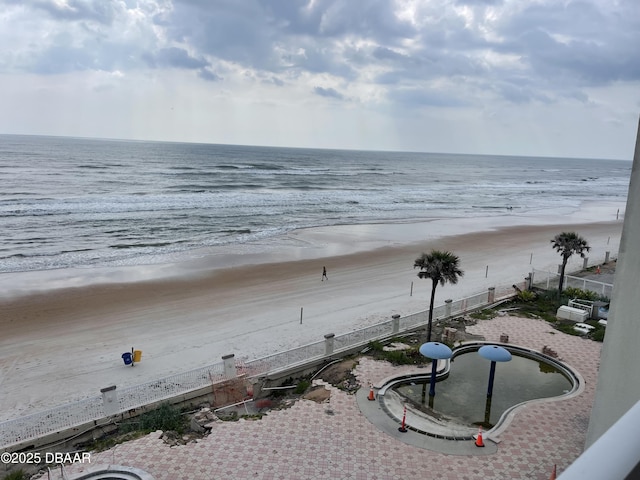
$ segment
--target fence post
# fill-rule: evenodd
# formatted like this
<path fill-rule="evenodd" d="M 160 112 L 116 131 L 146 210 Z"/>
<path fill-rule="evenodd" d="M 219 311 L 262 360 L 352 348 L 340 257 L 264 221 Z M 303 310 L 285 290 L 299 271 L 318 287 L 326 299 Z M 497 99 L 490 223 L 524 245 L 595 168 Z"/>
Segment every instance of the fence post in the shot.
<path fill-rule="evenodd" d="M 399 323 L 400 316 L 399 314 L 395 314 L 393 315 L 392 316 L 392 331 L 395 335 L 395 333 L 399 333 L 400 327 L 400 321 Z"/>
<path fill-rule="evenodd" d="M 495 301 L 495 287 L 489 287 L 488 290 L 488 297 L 487 303 L 491 304 L 492 303 Z"/>
<path fill-rule="evenodd" d="M 224 376 L 227 378 L 236 378 L 237 376 L 234 354 L 223 355 L 222 358 L 224 365 Z"/>
<path fill-rule="evenodd" d="M 445 301 L 445 318 L 447 318 L 451 317 L 452 313 L 452 299 L 448 299 L 446 300 Z"/>
<path fill-rule="evenodd" d="M 104 412 L 106 416 L 110 416 L 118 414 L 120 410 L 119 406 L 118 397 L 116 390 L 116 386 L 115 385 L 101 389 L 103 404 Z"/>
<path fill-rule="evenodd" d="M 525 282 L 526 290 L 532 290 L 533 284 L 533 279 L 534 273 L 532 272 L 531 271 L 527 277 L 525 277 Z"/>
<path fill-rule="evenodd" d="M 335 335 L 334 333 L 324 334 L 325 342 L 325 356 L 329 356 L 333 354 L 334 350 L 334 341 Z"/>

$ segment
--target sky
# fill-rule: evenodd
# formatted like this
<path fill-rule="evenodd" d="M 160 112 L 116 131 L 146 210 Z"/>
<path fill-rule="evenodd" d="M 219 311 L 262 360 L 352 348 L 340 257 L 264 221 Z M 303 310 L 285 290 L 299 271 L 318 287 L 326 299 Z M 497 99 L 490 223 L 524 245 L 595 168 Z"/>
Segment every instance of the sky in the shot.
<path fill-rule="evenodd" d="M 618 159 L 632 159 L 640 111 L 640 0 L 13 0 L 0 0 L 0 133 L 279 146 Z"/>

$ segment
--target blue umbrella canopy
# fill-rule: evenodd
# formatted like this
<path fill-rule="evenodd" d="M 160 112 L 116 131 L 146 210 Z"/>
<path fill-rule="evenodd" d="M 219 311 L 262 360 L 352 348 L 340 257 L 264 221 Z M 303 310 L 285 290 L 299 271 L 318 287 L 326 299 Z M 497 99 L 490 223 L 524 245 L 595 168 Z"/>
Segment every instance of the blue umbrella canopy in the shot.
<path fill-rule="evenodd" d="M 506 362 L 511 360 L 512 356 L 510 352 L 504 348 L 499 346 L 493 345 L 488 345 L 481 347 L 478 351 L 479 355 L 486 359 L 496 362 Z"/>
<path fill-rule="evenodd" d="M 435 342 L 429 342 L 420 346 L 419 351 L 423 356 L 433 359 L 446 359 L 451 358 L 452 354 L 452 350 L 446 345 L 441 343 Z"/>

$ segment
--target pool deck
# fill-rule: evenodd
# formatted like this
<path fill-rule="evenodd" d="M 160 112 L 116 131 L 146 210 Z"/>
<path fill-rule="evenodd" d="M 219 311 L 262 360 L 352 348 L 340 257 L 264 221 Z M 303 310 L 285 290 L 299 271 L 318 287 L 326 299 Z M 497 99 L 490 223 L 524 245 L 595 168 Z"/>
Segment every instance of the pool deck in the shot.
<path fill-rule="evenodd" d="M 473 441 L 440 440 L 413 432 L 402 433 L 397 430 L 398 425 L 382 412 L 375 413 L 378 402 L 367 402 L 368 387 L 362 388 L 357 395 L 350 395 L 325 383 L 330 392 L 330 400 L 320 403 L 309 400 L 298 400 L 290 408 L 271 411 L 260 420 L 240 420 L 236 422 L 214 422 L 211 435 L 187 445 L 170 447 L 161 440 L 159 431 L 100 453 L 92 453 L 91 464 L 68 464 L 66 471 L 68 476 L 82 473 L 97 465 L 126 465 L 147 471 L 157 480 L 259 479 L 263 480 L 286 479 L 330 480 L 343 479 L 367 480 L 406 479 L 477 480 L 502 479 L 548 480 L 555 463 L 559 475 L 582 453 L 595 389 L 601 344 L 553 330 L 545 321 L 507 316 L 483 321 L 467 329 L 471 333 L 484 336 L 487 341 L 498 342 L 501 334 L 509 334 L 509 343 L 541 351 L 545 345 L 557 352 L 559 358 L 581 374 L 585 382 L 584 389 L 573 398 L 540 402 L 519 408 L 494 444 L 491 438 L 484 438 L 485 448 L 478 448 Z M 394 367 L 385 362 L 364 358 L 354 370 L 362 385 L 379 385 L 386 378 L 415 370 L 409 367 Z M 367 418 L 371 415 L 384 415 L 389 422 L 375 425 Z"/>

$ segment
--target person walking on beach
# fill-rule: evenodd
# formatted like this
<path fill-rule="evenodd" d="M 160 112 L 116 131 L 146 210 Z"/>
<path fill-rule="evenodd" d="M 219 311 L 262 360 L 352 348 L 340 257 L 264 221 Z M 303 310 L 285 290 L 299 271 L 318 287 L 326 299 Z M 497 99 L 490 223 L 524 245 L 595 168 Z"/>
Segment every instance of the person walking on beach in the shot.
<path fill-rule="evenodd" d="M 321 281 L 325 281 L 323 280 L 326 279 L 328 280 L 327 271 L 325 266 L 323 266 L 322 278 Z"/>

